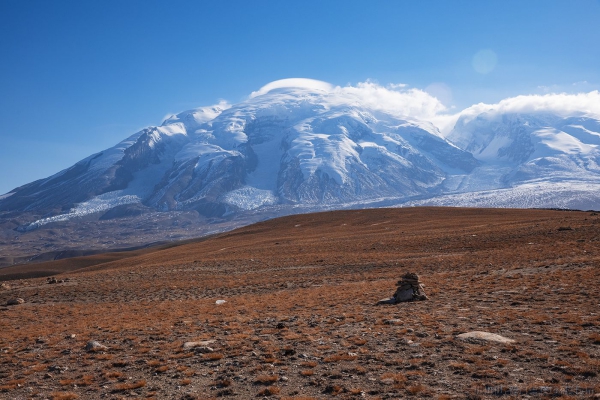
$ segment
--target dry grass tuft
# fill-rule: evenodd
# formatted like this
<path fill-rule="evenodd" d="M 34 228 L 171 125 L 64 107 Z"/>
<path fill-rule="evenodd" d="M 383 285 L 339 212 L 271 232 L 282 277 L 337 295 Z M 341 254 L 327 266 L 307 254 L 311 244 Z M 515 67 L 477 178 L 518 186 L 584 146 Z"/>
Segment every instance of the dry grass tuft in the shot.
<path fill-rule="evenodd" d="M 55 392 L 50 395 L 51 400 L 72 400 L 77 399 L 80 397 L 76 394 L 71 392 Z"/>
<path fill-rule="evenodd" d="M 281 390 L 279 387 L 275 386 L 270 386 L 266 388 L 265 388 L 258 393 L 259 396 L 270 396 L 279 394 Z"/>
<path fill-rule="evenodd" d="M 280 376 L 276 375 L 260 375 L 256 377 L 254 382 L 258 384 L 270 384 L 278 381 Z"/>
<path fill-rule="evenodd" d="M 124 392 L 134 390 L 146 386 L 146 380 L 143 379 L 132 383 L 124 383 L 116 385 L 113 391 L 116 392 Z"/>
<path fill-rule="evenodd" d="M 224 355 L 221 353 L 208 353 L 203 355 L 203 359 L 207 361 L 216 361 L 220 360 L 224 358 Z"/>

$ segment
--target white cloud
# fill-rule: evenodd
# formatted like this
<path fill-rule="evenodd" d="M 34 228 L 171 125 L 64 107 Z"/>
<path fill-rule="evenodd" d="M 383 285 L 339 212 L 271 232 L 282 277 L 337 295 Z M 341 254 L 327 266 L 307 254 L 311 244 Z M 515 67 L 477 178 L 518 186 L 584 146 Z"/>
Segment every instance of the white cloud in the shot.
<path fill-rule="evenodd" d="M 257 91 L 251 93 L 249 98 L 253 98 L 267 93 L 273 90 L 283 88 L 301 88 L 314 90 L 318 90 L 328 92 L 332 90 L 333 86 L 326 82 L 312 79 L 304 78 L 289 78 L 271 82 L 261 88 Z"/>
<path fill-rule="evenodd" d="M 600 92 L 596 90 L 588 93 L 569 94 L 565 93 L 556 93 L 541 95 L 522 95 L 505 99 L 496 104 L 489 104 L 479 103 L 464 110 L 459 114 L 468 117 L 474 117 L 483 112 L 500 113 L 539 113 L 550 112 L 562 116 L 587 115 L 600 119 Z"/>
<path fill-rule="evenodd" d="M 446 107 L 435 97 L 423 90 L 409 87 L 405 84 L 391 84 L 384 86 L 371 81 L 362 82 L 355 85 L 335 86 L 323 81 L 301 78 L 292 78 L 271 82 L 257 91 L 251 93 L 250 98 L 255 98 L 277 89 L 306 89 L 321 95 L 313 100 L 334 106 L 357 104 L 374 111 L 381 111 L 402 118 L 430 120 L 437 115 L 446 111 Z"/>
<path fill-rule="evenodd" d="M 413 88 L 406 88 L 406 85 L 400 85 L 396 84 L 385 87 L 375 83 L 368 81 L 359 83 L 355 86 L 337 87 L 332 91 L 330 101 L 335 102 L 345 102 L 353 104 L 357 103 L 374 110 L 381 111 L 400 117 L 405 117 L 421 119 L 429 119 L 440 113 L 446 112 L 446 107 L 436 98 L 422 90 Z"/>
<path fill-rule="evenodd" d="M 381 111 L 400 118 L 415 119 L 431 122 L 443 133 L 448 133 L 454 126 L 459 117 L 473 118 L 483 112 L 502 113 L 534 113 L 549 112 L 562 116 L 585 115 L 600 118 L 600 92 L 597 90 L 586 93 L 571 94 L 565 93 L 552 93 L 540 95 L 522 95 L 505 99 L 495 104 L 478 103 L 454 114 L 440 101 L 439 97 L 445 97 L 444 101 L 451 101 L 452 93 L 450 87 L 442 83 L 433 84 L 424 90 L 409 87 L 405 84 L 391 84 L 384 86 L 368 80 L 355 85 L 335 86 L 323 81 L 301 78 L 293 78 L 271 82 L 251 94 L 251 98 L 265 94 L 272 90 L 286 88 L 311 90 L 321 95 L 314 100 L 331 105 L 360 105 L 375 111 Z M 542 90 L 552 88 L 543 86 Z"/>

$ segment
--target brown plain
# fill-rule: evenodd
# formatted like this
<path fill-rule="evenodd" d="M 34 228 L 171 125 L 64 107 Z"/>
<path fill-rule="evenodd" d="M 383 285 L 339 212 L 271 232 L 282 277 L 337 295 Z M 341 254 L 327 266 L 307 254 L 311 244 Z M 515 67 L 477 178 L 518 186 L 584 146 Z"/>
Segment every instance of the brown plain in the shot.
<path fill-rule="evenodd" d="M 25 304 L 0 307 L 0 398 L 42 398 L 65 399 L 134 398 L 183 399 L 272 397 L 284 399 L 353 398 L 486 398 L 513 390 L 532 396 L 562 395 L 584 399 L 600 393 L 600 218 L 596 213 L 543 210 L 411 208 L 347 211 L 291 216 L 263 222 L 193 243 L 121 258 L 96 256 L 61 261 L 60 265 L 35 264 L 41 270 L 64 271 L 55 278 L 69 281 L 47 285 L 45 277 L 11 280 L 0 291 L 0 305 L 15 297 L 25 298 Z M 418 273 L 430 300 L 375 307 L 375 302 L 394 293 L 396 281 L 406 272 Z M 458 341 L 455 335 L 474 330 L 488 331 L 516 340 L 512 345 Z M 213 341 L 201 351 L 183 350 L 183 342 Z M 85 352 L 85 346 L 91 339 L 109 347 L 107 351 Z"/>

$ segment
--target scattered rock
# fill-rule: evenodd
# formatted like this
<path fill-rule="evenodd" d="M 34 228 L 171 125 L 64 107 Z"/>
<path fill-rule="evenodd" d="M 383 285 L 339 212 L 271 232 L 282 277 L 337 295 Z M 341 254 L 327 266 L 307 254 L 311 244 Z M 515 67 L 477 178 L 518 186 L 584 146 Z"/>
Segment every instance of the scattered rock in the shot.
<path fill-rule="evenodd" d="M 494 342 L 498 343 L 507 344 L 514 343 L 516 340 L 511 339 L 495 334 L 489 332 L 479 331 L 473 331 L 465 333 L 458 335 L 456 338 L 464 341 L 473 342 L 483 341 L 488 342 Z"/>
<path fill-rule="evenodd" d="M 197 346 L 199 347 L 194 347 L 193 350 L 197 353 L 210 353 L 214 352 L 214 349 L 208 346 Z"/>
<path fill-rule="evenodd" d="M 53 278 L 47 278 L 47 284 L 56 284 L 57 282 L 56 278 L 52 277 Z"/>
<path fill-rule="evenodd" d="M 48 369 L 49 372 L 57 372 L 62 374 L 63 373 L 69 370 L 69 367 L 63 366 L 65 367 L 54 365 L 53 366 L 49 366 Z"/>
<path fill-rule="evenodd" d="M 108 350 L 108 347 L 96 341 L 89 341 L 86 345 L 85 350 L 89 352 L 94 352 Z"/>
<path fill-rule="evenodd" d="M 190 350 L 194 350 L 199 347 L 207 347 L 209 344 L 214 343 L 214 340 L 208 340 L 206 341 L 195 341 L 185 342 L 183 345 L 183 350 L 189 351 Z"/>
<path fill-rule="evenodd" d="M 418 274 L 413 273 L 406 273 L 401 280 L 397 282 L 398 288 L 392 297 L 387 299 L 383 299 L 377 302 L 377 305 L 384 304 L 396 304 L 402 302 L 416 301 L 423 300 L 427 300 L 428 298 L 425 293 L 423 285 L 420 283 Z"/>
<path fill-rule="evenodd" d="M 224 300 L 218 300 L 214 303 L 216 303 L 216 305 L 221 305 L 226 303 L 226 301 Z"/>
<path fill-rule="evenodd" d="M 384 324 L 393 325 L 401 325 L 403 321 L 399 319 L 389 319 L 384 321 Z"/>
<path fill-rule="evenodd" d="M 17 305 L 25 303 L 25 300 L 21 298 L 15 298 L 7 300 L 6 305 L 9 306 L 13 305 Z"/>
<path fill-rule="evenodd" d="M 0 283 L 0 289 L 5 290 L 10 290 L 11 288 L 11 286 L 10 285 L 6 283 L 2 283 L 1 285 Z"/>

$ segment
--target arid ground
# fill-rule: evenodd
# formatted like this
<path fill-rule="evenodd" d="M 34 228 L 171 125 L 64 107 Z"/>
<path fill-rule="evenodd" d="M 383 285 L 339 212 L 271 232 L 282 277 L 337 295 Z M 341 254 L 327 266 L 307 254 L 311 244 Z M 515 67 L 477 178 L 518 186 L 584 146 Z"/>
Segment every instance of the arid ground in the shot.
<path fill-rule="evenodd" d="M 62 271 L 51 284 L 43 277 L 4 281 L 0 292 L 0 399 L 87 399 L 148 398 L 165 399 L 252 398 L 266 396 L 283 399 L 358 398 L 596 398 L 600 397 L 600 218 L 596 213 L 540 210 L 409 208 L 348 211 L 293 216 L 267 221 L 186 245 L 133 255 L 62 260 L 56 264 L 35 264 L 38 271 Z M 377 300 L 393 295 L 397 280 L 407 271 L 419 274 L 430 300 L 377 306 Z M 456 336 L 469 331 L 487 331 L 515 340 L 512 344 L 461 341 Z M 89 341 L 96 341 L 107 348 L 85 350 Z M 13 298 L 23 298 L 24 304 L 5 306 Z M 10 273 L 0 269 L 0 279 Z"/>

